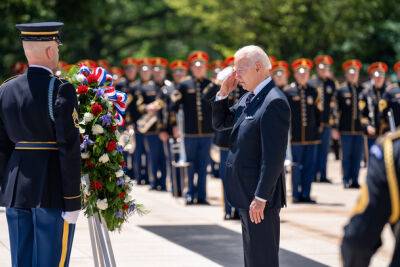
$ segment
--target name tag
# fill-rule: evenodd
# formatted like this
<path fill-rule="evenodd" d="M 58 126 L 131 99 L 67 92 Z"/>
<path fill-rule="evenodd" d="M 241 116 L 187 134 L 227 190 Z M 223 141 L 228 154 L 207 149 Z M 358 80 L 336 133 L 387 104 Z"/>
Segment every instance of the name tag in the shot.
<path fill-rule="evenodd" d="M 351 97 L 351 93 L 344 93 L 344 97 Z"/>
<path fill-rule="evenodd" d="M 246 115 L 245 120 L 250 120 L 254 119 L 254 116 L 247 116 Z"/>

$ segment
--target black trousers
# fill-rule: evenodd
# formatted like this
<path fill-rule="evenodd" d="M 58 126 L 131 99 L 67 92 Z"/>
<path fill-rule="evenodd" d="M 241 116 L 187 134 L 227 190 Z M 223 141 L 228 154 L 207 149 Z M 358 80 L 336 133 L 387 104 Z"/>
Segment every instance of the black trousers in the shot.
<path fill-rule="evenodd" d="M 272 209 L 266 208 L 264 212 L 264 219 L 261 223 L 257 224 L 251 222 L 248 210 L 240 209 L 239 214 L 241 219 L 244 254 L 245 267 L 272 267 L 279 266 L 279 257 L 280 225 L 280 216 L 279 218 L 280 209 Z"/>

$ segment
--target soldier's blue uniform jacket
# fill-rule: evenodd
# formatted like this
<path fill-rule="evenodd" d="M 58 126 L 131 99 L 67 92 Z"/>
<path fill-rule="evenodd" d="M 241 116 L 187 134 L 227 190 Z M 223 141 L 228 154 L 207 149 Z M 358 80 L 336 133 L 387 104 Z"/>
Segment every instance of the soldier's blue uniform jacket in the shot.
<path fill-rule="evenodd" d="M 185 115 L 184 124 L 184 132 L 186 137 L 195 136 L 212 136 L 213 132 L 212 123 L 212 114 L 210 98 L 209 99 L 210 90 L 214 91 L 214 96 L 218 90 L 218 87 L 209 80 L 205 78 L 201 80 L 196 80 L 190 77 L 181 82 L 177 90 L 174 91 L 171 96 L 172 103 L 171 108 L 177 112 L 181 104 Z"/>
<path fill-rule="evenodd" d="M 376 136 L 367 136 L 370 138 L 375 138 L 384 133 L 385 129 L 387 129 L 387 125 L 383 118 L 383 114 L 380 110 L 379 105 L 386 90 L 385 85 L 382 88 L 378 89 L 371 85 L 370 85 L 364 89 L 362 95 L 362 104 L 363 108 L 362 113 L 362 123 L 365 128 L 369 125 L 376 129 Z"/>
<path fill-rule="evenodd" d="M 324 125 L 331 126 L 334 124 L 332 110 L 334 103 L 334 95 L 337 87 L 335 81 L 331 79 L 326 79 L 324 80 L 320 78 L 315 78 L 317 79 L 310 80 L 309 83 L 311 86 L 317 89 L 321 113 L 321 117 L 320 122 Z"/>
<path fill-rule="evenodd" d="M 302 88 L 296 83 L 292 83 L 284 92 L 287 98 L 292 111 L 291 138 L 291 144 L 319 144 L 319 132 L 321 113 L 318 108 L 319 100 L 317 90 L 309 84 L 306 88 Z"/>
<path fill-rule="evenodd" d="M 56 78 L 52 99 L 50 99 L 48 91 L 49 85 L 52 75 L 48 70 L 38 67 L 29 67 L 27 72 L 0 85 L 0 181 L 1 185 L 0 198 L 0 205 L 15 208 L 55 208 L 67 211 L 73 211 L 81 209 L 80 186 L 80 142 L 78 126 L 77 99 L 74 87 L 65 81 Z M 49 106 L 49 99 L 53 107 L 54 121 L 52 121 Z"/>
<path fill-rule="evenodd" d="M 363 102 L 361 94 L 363 90 L 363 87 L 359 85 L 355 86 L 348 83 L 344 83 L 336 92 L 336 97 L 337 118 L 335 128 L 336 126 L 341 133 L 350 134 L 359 134 L 365 131 L 364 127 L 361 123 L 361 116 L 366 104 Z"/>
<path fill-rule="evenodd" d="M 386 91 L 383 95 L 382 98 L 379 103 L 379 108 L 382 113 L 383 118 L 384 122 L 384 127 L 383 131 L 385 132 L 390 130 L 388 112 L 391 111 L 395 124 L 396 127 L 400 125 L 400 87 L 396 84 L 391 84 L 393 85 L 389 85 Z"/>
<path fill-rule="evenodd" d="M 400 130 L 386 135 L 371 148 L 371 152 L 366 182 L 366 186 L 362 187 L 359 200 L 353 211 L 354 215 L 344 230 L 344 236 L 341 247 L 342 256 L 345 267 L 349 267 L 368 266 L 372 256 L 381 245 L 381 233 L 385 224 L 389 222 L 395 234 L 396 243 L 392 260 L 390 267 L 400 266 L 400 233 L 399 229 L 400 209 L 400 181 L 398 173 L 400 166 Z"/>

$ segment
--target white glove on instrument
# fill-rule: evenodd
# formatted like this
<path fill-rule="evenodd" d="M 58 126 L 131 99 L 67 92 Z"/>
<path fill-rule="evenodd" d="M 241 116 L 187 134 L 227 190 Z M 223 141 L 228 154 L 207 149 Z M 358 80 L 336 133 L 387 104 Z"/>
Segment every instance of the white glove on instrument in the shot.
<path fill-rule="evenodd" d="M 62 217 L 67 223 L 72 224 L 76 224 L 80 211 L 81 210 L 76 210 L 78 211 L 62 212 Z"/>

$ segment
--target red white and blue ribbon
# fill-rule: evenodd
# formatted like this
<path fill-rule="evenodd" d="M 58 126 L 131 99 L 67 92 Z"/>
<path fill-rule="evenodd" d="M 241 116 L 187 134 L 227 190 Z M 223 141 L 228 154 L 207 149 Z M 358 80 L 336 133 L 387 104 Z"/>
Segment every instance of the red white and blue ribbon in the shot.
<path fill-rule="evenodd" d="M 115 118 L 119 126 L 122 126 L 124 123 L 123 116 L 125 113 L 126 108 L 127 94 L 123 92 L 117 90 L 112 86 L 107 86 L 101 89 L 105 90 L 104 91 L 103 97 L 107 99 L 112 102 L 113 102 L 114 107 L 116 110 L 116 114 Z"/>
<path fill-rule="evenodd" d="M 126 108 L 127 94 L 123 92 L 115 90 L 116 89 L 112 86 L 113 80 L 112 75 L 108 74 L 106 70 L 102 67 L 98 67 L 92 72 L 86 65 L 82 65 L 77 73 L 82 74 L 86 77 L 93 74 L 97 81 L 97 83 L 100 88 L 93 90 L 98 91 L 98 90 L 103 91 L 103 97 L 108 100 L 112 102 L 116 111 L 115 117 L 116 123 L 120 126 L 124 125 L 124 121 L 123 116 L 125 113 Z"/>

